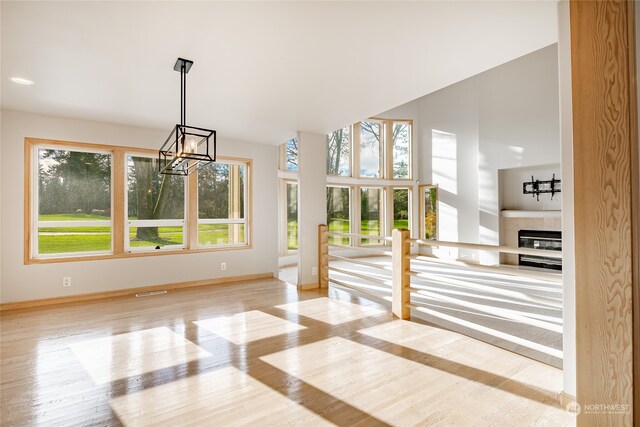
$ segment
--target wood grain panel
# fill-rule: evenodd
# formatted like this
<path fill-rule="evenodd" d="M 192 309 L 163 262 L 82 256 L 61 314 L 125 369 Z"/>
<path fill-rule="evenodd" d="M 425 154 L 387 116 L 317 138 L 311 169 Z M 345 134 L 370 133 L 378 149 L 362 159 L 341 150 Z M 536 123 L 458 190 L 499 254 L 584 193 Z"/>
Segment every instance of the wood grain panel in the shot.
<path fill-rule="evenodd" d="M 640 427 L 640 143 L 638 139 L 638 122 L 640 118 L 638 108 L 638 70 L 637 66 L 638 56 L 638 45 L 637 40 L 638 32 L 636 27 L 638 12 L 635 2 L 629 2 L 628 25 L 630 52 L 635 55 L 635 60 L 629 60 L 630 89 L 631 99 L 630 105 L 631 109 L 631 141 L 637 141 L 631 144 L 632 152 L 632 198 L 633 259 L 634 263 L 633 268 L 634 285 L 633 290 L 634 332 L 633 338 L 634 342 L 633 350 L 634 354 L 634 426 Z"/>
<path fill-rule="evenodd" d="M 624 1 L 590 2 L 572 1 L 570 5 L 571 23 L 575 200 L 577 362 L 577 401 L 582 406 L 577 425 L 604 425 L 631 426 L 633 418 L 632 290 L 633 286 L 632 219 L 632 154 L 634 141 L 631 130 L 636 117 L 632 117 L 631 96 L 632 89 L 628 63 L 635 60 L 629 48 L 629 4 Z M 590 405 L 627 405 L 620 411 Z"/>

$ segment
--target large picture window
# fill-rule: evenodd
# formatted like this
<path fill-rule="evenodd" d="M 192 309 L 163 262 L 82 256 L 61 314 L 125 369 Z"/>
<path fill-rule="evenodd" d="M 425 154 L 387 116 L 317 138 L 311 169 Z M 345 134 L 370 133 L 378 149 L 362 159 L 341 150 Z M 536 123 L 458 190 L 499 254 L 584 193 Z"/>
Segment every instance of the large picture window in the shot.
<path fill-rule="evenodd" d="M 125 250 L 129 251 L 170 249 L 183 248 L 186 234 L 185 221 L 185 179 L 180 176 L 158 174 L 158 159 L 144 156 L 128 155 L 127 160 L 127 237 Z"/>
<path fill-rule="evenodd" d="M 245 186 L 246 170 L 246 164 L 233 162 L 221 162 L 199 169 L 198 174 L 198 244 L 202 246 L 231 245 L 246 244 L 246 239 Z"/>
<path fill-rule="evenodd" d="M 156 151 L 125 147 L 54 141 L 26 138 L 25 143 L 25 263 L 51 262 L 189 252 L 250 247 L 250 188 L 251 160 L 229 159 L 219 157 L 217 162 L 206 166 L 188 177 L 159 175 Z"/>
<path fill-rule="evenodd" d="M 33 154 L 35 158 L 34 179 L 35 184 L 34 199 L 32 253 L 34 257 L 41 258 L 79 254 L 106 254 L 112 252 L 111 228 L 112 230 L 111 205 L 112 157 L 109 153 L 85 151 L 52 147 L 38 147 Z"/>

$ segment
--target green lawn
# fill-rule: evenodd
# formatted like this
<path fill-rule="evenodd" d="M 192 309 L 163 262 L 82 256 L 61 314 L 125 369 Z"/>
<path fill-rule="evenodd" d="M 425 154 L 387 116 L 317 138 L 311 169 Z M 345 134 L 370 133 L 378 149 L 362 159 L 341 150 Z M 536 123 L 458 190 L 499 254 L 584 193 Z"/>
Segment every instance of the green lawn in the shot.
<path fill-rule="evenodd" d="M 57 234 L 41 235 L 40 233 L 38 240 L 38 251 L 40 254 L 63 253 L 98 251 L 109 251 L 111 248 L 111 235 L 108 233 L 68 234 Z"/>
<path fill-rule="evenodd" d="M 298 225 L 297 220 L 289 220 L 287 223 L 287 248 L 290 250 L 298 250 Z"/>
<path fill-rule="evenodd" d="M 220 224 L 204 224 L 198 226 L 198 241 L 199 245 L 209 246 L 223 244 L 235 244 L 244 242 L 244 224 L 240 224 L 236 225 L 238 235 L 236 239 L 229 238 L 229 230 L 233 230 L 234 225 Z"/>
<path fill-rule="evenodd" d="M 86 221 L 108 220 L 112 219 L 108 216 L 89 214 L 43 214 L 39 215 L 39 221 Z"/>
<path fill-rule="evenodd" d="M 72 227 L 43 227 L 39 229 L 38 250 L 40 254 L 87 252 L 97 251 L 109 251 L 111 247 L 110 226 L 92 226 L 84 227 L 74 226 Z M 207 224 L 198 226 L 198 245 L 208 246 L 223 244 L 231 244 L 244 242 L 244 224 L 237 225 L 237 239 L 231 239 L 229 231 L 232 226 L 225 224 Z M 130 228 L 130 247 L 134 248 L 178 245 L 182 245 L 183 241 L 182 227 L 178 226 L 158 228 L 159 240 L 136 240 L 136 228 Z M 48 214 L 39 216 L 39 221 L 87 221 L 110 220 L 107 216 L 84 214 Z M 298 224 L 296 220 L 288 221 L 288 249 L 296 250 L 298 246 Z M 362 234 L 373 235 L 380 235 L 380 224 L 376 219 L 361 222 Z M 329 230 L 344 233 L 349 233 L 350 220 L 336 219 L 329 220 Z M 329 242 L 333 244 L 349 245 L 349 237 L 329 236 Z M 408 220 L 394 220 L 394 228 L 408 228 Z M 369 239 L 362 239 L 362 244 L 378 244 L 379 240 Z"/>

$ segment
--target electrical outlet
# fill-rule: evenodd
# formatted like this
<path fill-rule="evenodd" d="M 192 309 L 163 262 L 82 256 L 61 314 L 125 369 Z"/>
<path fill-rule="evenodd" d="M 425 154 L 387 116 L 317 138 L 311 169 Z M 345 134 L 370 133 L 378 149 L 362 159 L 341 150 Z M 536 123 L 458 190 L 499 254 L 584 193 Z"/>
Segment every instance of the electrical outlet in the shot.
<path fill-rule="evenodd" d="M 227 267 L 227 266 L 226 262 L 222 262 L 220 265 L 220 267 L 221 271 L 225 271 Z"/>
<path fill-rule="evenodd" d="M 71 287 L 71 277 L 63 277 L 63 287 Z"/>
<path fill-rule="evenodd" d="M 312 270 L 312 275 L 315 276 L 317 275 L 317 267 L 313 267 Z"/>

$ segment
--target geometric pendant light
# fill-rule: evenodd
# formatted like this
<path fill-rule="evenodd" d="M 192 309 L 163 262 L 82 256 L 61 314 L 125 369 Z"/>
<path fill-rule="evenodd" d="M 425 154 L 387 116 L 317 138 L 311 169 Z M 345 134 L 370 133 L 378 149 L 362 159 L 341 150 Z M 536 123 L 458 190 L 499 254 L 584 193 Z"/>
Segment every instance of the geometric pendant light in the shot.
<path fill-rule="evenodd" d="M 179 57 L 173 69 L 181 74 L 181 88 L 180 92 L 181 112 L 180 124 L 176 125 L 159 151 L 159 170 L 160 174 L 185 176 L 197 171 L 202 166 L 216 161 L 216 131 L 186 125 L 186 76 L 194 62 Z"/>

